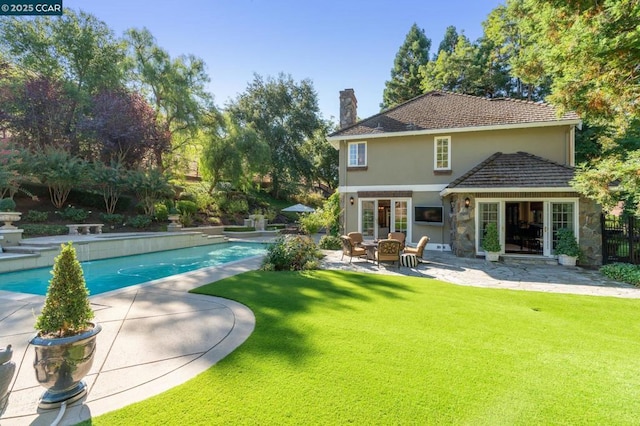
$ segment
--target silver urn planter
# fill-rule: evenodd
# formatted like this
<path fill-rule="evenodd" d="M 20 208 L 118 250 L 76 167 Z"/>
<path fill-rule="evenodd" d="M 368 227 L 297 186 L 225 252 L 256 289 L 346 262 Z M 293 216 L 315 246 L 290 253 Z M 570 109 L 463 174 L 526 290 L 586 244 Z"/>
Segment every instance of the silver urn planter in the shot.
<path fill-rule="evenodd" d="M 90 370 L 92 366 L 96 348 L 96 336 L 102 329 L 101 324 L 93 323 L 93 329 L 77 335 L 61 338 L 44 338 L 37 336 L 33 337 L 30 342 L 34 346 L 35 352 L 34 367 L 37 381 L 47 389 L 43 394 L 39 403 L 39 408 L 44 409 L 56 408 L 65 403 L 69 404 L 78 400 L 85 396 L 87 392 L 87 387 L 83 379 Z"/>

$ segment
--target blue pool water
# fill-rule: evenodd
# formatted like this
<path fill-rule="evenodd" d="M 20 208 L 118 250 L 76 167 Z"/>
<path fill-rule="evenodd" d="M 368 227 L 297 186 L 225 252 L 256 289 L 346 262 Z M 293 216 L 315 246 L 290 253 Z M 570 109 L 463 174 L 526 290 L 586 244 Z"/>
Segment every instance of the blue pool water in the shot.
<path fill-rule="evenodd" d="M 266 254 L 267 245 L 257 243 L 222 243 L 217 244 L 113 258 L 82 262 L 85 279 L 91 295 L 94 295 L 161 278 L 208 267 L 215 266 L 246 258 Z M 41 268 L 0 274 L 0 290 L 41 295 L 45 295 L 51 275 L 52 267 Z"/>

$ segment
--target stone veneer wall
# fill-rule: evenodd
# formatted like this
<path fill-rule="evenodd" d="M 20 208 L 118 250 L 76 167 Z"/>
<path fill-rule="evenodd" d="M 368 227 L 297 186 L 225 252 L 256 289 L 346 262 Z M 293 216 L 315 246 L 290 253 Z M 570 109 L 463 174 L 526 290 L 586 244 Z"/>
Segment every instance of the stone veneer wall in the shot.
<path fill-rule="evenodd" d="M 450 222 L 451 226 L 450 231 L 451 250 L 457 257 L 476 258 L 475 239 L 475 222 L 474 218 L 475 214 L 475 198 L 470 194 L 455 194 L 450 198 L 454 203 L 453 212 L 450 212 Z M 471 206 L 468 208 L 464 207 L 464 200 L 468 197 L 471 201 Z"/>
<path fill-rule="evenodd" d="M 357 100 L 353 89 L 346 89 L 340 92 L 340 129 L 351 126 L 356 123 L 357 119 Z"/>
<path fill-rule="evenodd" d="M 579 205 L 579 244 L 583 252 L 584 256 L 580 259 L 579 264 L 589 266 L 598 266 L 602 265 L 602 246 L 601 207 L 593 201 L 580 196 Z"/>

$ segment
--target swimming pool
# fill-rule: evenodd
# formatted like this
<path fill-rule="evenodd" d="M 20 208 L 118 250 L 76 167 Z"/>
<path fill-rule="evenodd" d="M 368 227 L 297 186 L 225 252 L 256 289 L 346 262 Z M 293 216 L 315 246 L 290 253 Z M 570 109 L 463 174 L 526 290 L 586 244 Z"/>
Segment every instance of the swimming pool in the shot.
<path fill-rule="evenodd" d="M 201 246 L 158 252 L 97 260 L 81 262 L 83 268 L 85 279 L 91 295 L 95 295 L 157 279 L 207 267 L 216 266 L 234 261 L 265 254 L 267 249 L 266 244 L 256 243 L 221 243 L 212 245 Z M 45 295 L 51 275 L 52 267 L 41 268 L 0 274 L 0 290 L 41 295 Z"/>

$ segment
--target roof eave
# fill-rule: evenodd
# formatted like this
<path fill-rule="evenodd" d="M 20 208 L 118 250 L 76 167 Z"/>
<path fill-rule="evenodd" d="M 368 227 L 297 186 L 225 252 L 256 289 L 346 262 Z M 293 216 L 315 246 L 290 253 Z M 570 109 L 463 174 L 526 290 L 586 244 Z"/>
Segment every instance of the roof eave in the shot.
<path fill-rule="evenodd" d="M 487 193 L 516 192 L 577 192 L 574 188 L 569 186 L 565 187 L 471 187 L 449 188 L 445 188 L 440 192 L 440 196 L 443 197 L 456 193 L 476 193 L 480 192 Z"/>
<path fill-rule="evenodd" d="M 327 137 L 328 142 L 336 149 L 339 149 L 339 142 L 342 141 L 385 138 L 392 137 L 417 136 L 421 135 L 453 133 L 502 130 L 543 127 L 572 125 L 581 126 L 582 122 L 580 119 L 562 119 L 560 120 L 500 125 L 448 128 L 405 131 L 398 132 L 370 133 L 354 135 L 334 136 Z"/>

